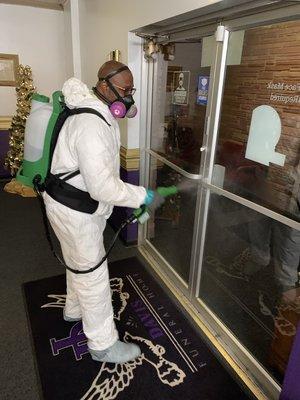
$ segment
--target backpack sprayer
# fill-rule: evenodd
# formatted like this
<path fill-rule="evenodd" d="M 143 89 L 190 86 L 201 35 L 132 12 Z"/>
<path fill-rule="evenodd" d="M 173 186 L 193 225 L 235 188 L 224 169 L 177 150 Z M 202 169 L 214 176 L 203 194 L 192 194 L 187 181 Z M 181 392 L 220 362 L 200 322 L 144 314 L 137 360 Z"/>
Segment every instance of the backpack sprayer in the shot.
<path fill-rule="evenodd" d="M 93 271 L 100 267 L 107 258 L 111 251 L 121 231 L 128 225 L 137 221 L 138 223 L 143 224 L 150 218 L 150 213 L 155 210 L 155 204 L 149 206 L 143 205 L 132 213 L 126 220 L 122 222 L 108 248 L 107 252 L 97 265 L 85 271 L 79 271 L 71 268 L 66 265 L 55 252 L 51 237 L 49 223 L 43 198 L 41 192 L 46 191 L 56 200 L 69 207 L 82 212 L 92 213 L 96 210 L 98 203 L 90 197 L 88 193 L 79 190 L 66 182 L 51 174 L 51 164 L 53 155 L 60 131 L 66 119 L 71 115 L 85 113 L 91 113 L 95 114 L 110 126 L 101 114 L 94 110 L 89 108 L 68 109 L 64 103 L 62 92 L 54 92 L 52 96 L 52 104 L 48 97 L 34 93 L 32 100 L 32 105 L 30 114 L 27 119 L 25 129 L 24 152 L 24 159 L 22 165 L 17 174 L 16 180 L 29 187 L 34 187 L 39 199 L 42 212 L 46 236 L 52 252 L 58 261 L 68 270 L 76 274 L 85 274 Z M 178 190 L 176 186 L 168 187 L 157 187 L 156 192 L 162 199 L 176 194 Z M 81 209 L 73 206 L 75 198 L 83 199 Z M 70 174 L 69 178 L 79 173 L 79 170 Z M 51 186 L 53 192 L 49 193 Z M 50 189 L 47 191 L 47 184 Z"/>

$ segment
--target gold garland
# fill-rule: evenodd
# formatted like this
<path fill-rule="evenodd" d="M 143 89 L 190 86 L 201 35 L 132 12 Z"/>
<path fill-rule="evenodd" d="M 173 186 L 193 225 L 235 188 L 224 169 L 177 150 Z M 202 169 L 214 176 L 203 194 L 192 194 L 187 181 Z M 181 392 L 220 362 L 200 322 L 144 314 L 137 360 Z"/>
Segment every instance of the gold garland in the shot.
<path fill-rule="evenodd" d="M 15 175 L 21 165 L 23 159 L 24 145 L 24 136 L 26 120 L 30 112 L 32 94 L 35 92 L 35 88 L 33 84 L 32 71 L 29 66 L 24 66 L 20 64 L 18 69 L 16 93 L 17 97 L 17 108 L 16 113 L 13 117 L 10 131 L 9 148 L 5 161 L 6 168 L 10 170 L 12 175 Z"/>

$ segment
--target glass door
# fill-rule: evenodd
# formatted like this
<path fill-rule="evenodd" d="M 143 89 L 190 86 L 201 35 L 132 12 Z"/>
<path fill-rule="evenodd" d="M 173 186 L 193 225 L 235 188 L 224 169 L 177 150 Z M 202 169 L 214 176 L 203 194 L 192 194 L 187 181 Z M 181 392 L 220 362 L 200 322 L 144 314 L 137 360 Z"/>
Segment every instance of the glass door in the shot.
<path fill-rule="evenodd" d="M 229 44 L 238 56 L 233 64 L 227 57 L 225 81 L 218 136 L 213 157 L 213 170 L 211 178 L 203 181 L 201 214 L 206 222 L 202 227 L 201 248 L 197 274 L 199 280 L 196 289 L 197 302 L 218 318 L 220 326 L 236 339 L 242 351 L 255 359 L 258 368 L 267 372 L 265 382 L 273 379 L 280 385 L 283 379 L 300 317 L 299 269 L 300 265 L 300 61 L 300 21 L 288 21 L 230 33 Z M 276 398 L 276 391 L 270 390 L 270 398 Z M 213 175 L 218 170 L 218 177 Z"/>
<path fill-rule="evenodd" d="M 179 194 L 168 199 L 162 207 L 156 210 L 148 224 L 145 234 L 147 243 L 165 264 L 166 268 L 184 287 L 188 287 L 193 250 L 194 223 L 197 200 L 197 194 L 200 178 L 201 149 L 206 127 L 206 119 L 212 75 L 212 59 L 215 52 L 216 41 L 205 38 L 197 38 L 192 41 L 184 40 L 180 42 L 172 43 L 172 58 L 164 52 L 159 53 L 154 63 L 151 122 L 149 138 L 149 146 L 146 150 L 148 163 L 148 186 L 154 189 L 159 186 L 177 185 L 182 189 Z"/>
<path fill-rule="evenodd" d="M 285 8 L 274 12 L 228 21 L 227 28 L 219 26 L 215 34 L 200 38 L 193 42 L 175 43 L 175 60 L 167 61 L 162 53 L 155 62 L 151 82 L 151 118 L 148 122 L 148 144 L 146 148 L 146 184 L 153 188 L 175 184 L 182 189 L 177 196 L 167 200 L 163 208 L 157 210 L 145 228 L 143 245 L 159 260 L 160 268 L 200 312 L 202 319 L 229 354 L 263 390 L 268 399 L 277 400 L 299 321 L 300 307 L 299 273 L 300 265 L 300 30 L 300 23 L 292 13 Z M 286 21 L 278 23 L 285 14 Z"/>

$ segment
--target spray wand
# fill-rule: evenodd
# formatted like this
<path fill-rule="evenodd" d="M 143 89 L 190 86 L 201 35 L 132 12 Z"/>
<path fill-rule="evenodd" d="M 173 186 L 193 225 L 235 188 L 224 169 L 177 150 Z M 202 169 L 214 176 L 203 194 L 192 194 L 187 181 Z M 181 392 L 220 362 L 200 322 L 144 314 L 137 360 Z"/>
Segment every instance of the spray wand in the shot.
<path fill-rule="evenodd" d="M 64 263 L 54 249 L 50 233 L 50 230 L 45 207 L 41 194 L 38 192 L 39 196 L 37 197 L 40 199 L 46 236 L 50 246 L 51 251 L 59 262 L 68 270 L 76 274 L 86 274 L 92 272 L 101 266 L 107 258 L 111 251 L 122 229 L 123 229 L 129 224 L 137 221 L 141 224 L 145 223 L 150 217 L 150 209 L 154 209 L 164 202 L 164 200 L 154 207 L 150 207 L 143 205 L 138 209 L 135 210 L 126 220 L 122 222 L 120 226 L 116 232 L 110 244 L 106 253 L 103 257 L 98 264 L 91 268 L 86 270 L 76 270 L 71 268 Z M 155 190 L 161 198 L 165 198 L 177 194 L 178 190 L 176 186 L 172 186 L 168 187 L 159 187 Z"/>
<path fill-rule="evenodd" d="M 137 221 L 141 224 L 145 223 L 150 217 L 150 209 L 152 212 L 155 208 L 159 207 L 154 204 L 153 208 L 152 205 L 148 206 L 142 205 L 138 210 L 137 208 L 129 218 L 131 219 L 132 218 L 131 222 L 133 222 Z M 164 198 L 175 195 L 178 193 L 178 189 L 174 184 L 173 186 L 165 187 L 157 187 L 156 191 L 161 198 Z M 160 203 L 161 205 L 164 201 L 164 200 Z"/>

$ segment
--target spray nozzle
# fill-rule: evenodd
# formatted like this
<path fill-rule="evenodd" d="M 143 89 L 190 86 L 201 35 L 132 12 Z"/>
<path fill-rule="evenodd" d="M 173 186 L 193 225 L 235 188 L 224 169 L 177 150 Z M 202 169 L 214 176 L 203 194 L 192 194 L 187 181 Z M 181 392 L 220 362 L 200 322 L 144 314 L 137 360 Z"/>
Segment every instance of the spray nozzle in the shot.
<path fill-rule="evenodd" d="M 161 195 L 162 197 L 166 197 L 174 195 L 178 193 L 178 190 L 176 186 L 174 184 L 173 186 L 165 187 L 158 187 L 156 190 L 160 196 Z"/>

